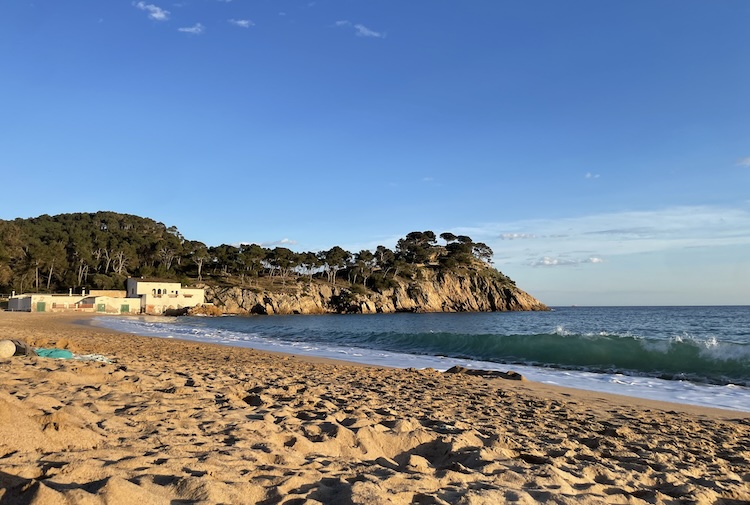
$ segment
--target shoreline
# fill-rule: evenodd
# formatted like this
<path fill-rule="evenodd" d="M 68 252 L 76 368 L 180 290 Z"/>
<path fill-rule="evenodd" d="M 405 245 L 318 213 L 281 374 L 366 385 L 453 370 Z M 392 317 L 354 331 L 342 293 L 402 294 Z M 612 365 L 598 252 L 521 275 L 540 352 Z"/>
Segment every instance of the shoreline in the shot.
<path fill-rule="evenodd" d="M 670 379 L 648 374 L 607 372 L 552 366 L 535 366 L 530 364 L 483 361 L 478 358 L 462 358 L 439 354 L 412 354 L 396 350 L 378 351 L 366 348 L 358 349 L 356 344 L 341 344 L 312 341 L 311 347 L 305 345 L 299 346 L 282 338 L 278 341 L 261 338 L 247 342 L 247 338 L 228 327 L 219 325 L 224 336 L 220 339 L 210 334 L 208 338 L 198 329 L 184 333 L 186 329 L 193 328 L 192 324 L 183 325 L 179 318 L 150 319 L 144 324 L 143 318 L 137 318 L 111 316 L 117 318 L 110 322 L 102 317 L 96 324 L 127 333 L 171 339 L 182 338 L 190 342 L 216 343 L 239 348 L 250 348 L 264 352 L 276 352 L 309 357 L 309 359 L 321 358 L 370 366 L 401 369 L 414 368 L 420 369 L 431 368 L 444 371 L 454 366 L 497 372 L 511 371 L 519 373 L 532 382 L 604 394 L 612 394 L 629 397 L 742 412 L 750 412 L 750 389 L 744 386 L 735 387 L 729 384 L 717 384 L 686 379 Z M 304 331 L 303 327 L 294 324 L 297 330 Z M 295 316 L 302 319 L 312 316 Z M 355 315 L 350 317 L 359 318 L 365 316 Z M 216 328 L 207 322 L 209 328 Z"/>
<path fill-rule="evenodd" d="M 696 413 L 708 411 L 715 412 L 719 415 L 726 412 L 729 417 L 740 418 L 750 418 L 750 410 L 740 410 L 678 402 L 674 402 L 631 395 L 553 384 L 532 380 L 524 376 L 524 380 L 519 384 L 523 386 L 527 386 L 533 391 L 548 394 L 552 392 L 572 396 L 579 396 L 583 401 L 593 396 L 613 402 L 621 402 L 643 408 L 658 408 Z M 269 354 L 282 357 L 289 357 L 303 362 L 339 365 L 397 370 L 407 370 L 407 368 L 327 357 L 256 348 L 190 340 L 171 337 L 170 338 L 146 335 L 138 335 L 147 338 L 156 338 L 203 345 L 226 347 L 237 349 L 249 349 L 256 352 Z M 97 316 L 92 314 L 91 317 L 77 322 L 96 328 L 106 329 L 96 325 L 90 320 Z M 106 328 L 107 330 L 130 335 L 134 334 Z M 121 316 L 102 316 L 106 317 L 123 317 Z M 506 367 L 514 368 L 510 364 Z M 268 316 L 254 316 L 258 317 L 270 317 Z"/>
<path fill-rule="evenodd" d="M 579 398 L 584 401 L 593 397 L 598 400 L 603 400 L 613 403 L 619 402 L 641 408 L 672 410 L 677 410 L 697 414 L 711 413 L 720 417 L 735 418 L 750 418 L 750 411 L 738 410 L 645 398 L 636 396 L 559 385 L 530 380 L 525 377 L 522 381 L 515 383 L 521 387 L 527 387 L 529 391 L 534 393 L 563 395 Z M 231 345 L 182 339 L 173 337 L 168 338 L 148 335 L 138 335 L 95 325 L 90 321 L 98 315 L 93 314 L 85 319 L 74 320 L 72 324 L 78 324 L 97 329 L 101 329 L 119 334 L 158 339 L 199 345 L 214 346 L 225 348 L 248 350 L 263 354 L 268 354 L 282 358 L 296 360 L 303 363 L 320 364 L 335 366 L 348 366 L 399 371 L 407 371 L 407 368 L 310 355 L 304 354 L 236 346 Z M 123 317 L 114 315 L 100 317 Z M 486 371 L 491 374 L 496 372 Z"/>
<path fill-rule="evenodd" d="M 567 500 L 583 503 L 666 503 L 689 498 L 707 504 L 722 500 L 750 500 L 750 413 L 663 402 L 534 383 L 424 370 L 395 369 L 172 339 L 127 334 L 91 325 L 89 316 L 0 312 L 0 338 L 22 339 L 32 345 L 64 347 L 78 353 L 97 353 L 111 358 L 112 364 L 21 356 L 0 361 L 0 379 L 6 387 L 0 392 L 0 502 L 24 497 L 30 504 L 61 501 L 94 503 L 136 501 L 153 504 L 185 499 L 188 503 L 332 503 L 468 503 Z"/>
<path fill-rule="evenodd" d="M 545 383 L 524 378 L 524 380 L 514 384 L 533 394 L 562 395 L 586 401 L 592 399 L 616 404 L 620 403 L 637 408 L 677 411 L 700 415 L 707 415 L 732 419 L 750 419 L 750 411 L 746 411 L 645 398 L 636 396 Z M 236 346 L 176 338 L 168 338 L 130 333 L 95 325 L 92 320 L 98 317 L 139 317 L 137 316 L 108 315 L 81 313 L 75 314 L 39 314 L 34 316 L 44 318 L 53 317 L 73 327 L 82 326 L 98 331 L 143 339 L 156 339 L 161 341 L 176 342 L 188 345 L 205 346 L 211 348 L 234 349 L 240 352 L 250 351 L 261 355 L 266 354 L 285 360 L 293 360 L 301 363 L 318 364 L 333 366 L 361 367 L 379 370 L 406 371 L 410 369 L 340 359 L 279 351 Z M 442 375 L 444 372 L 434 371 Z M 65 346 L 70 343 L 64 341 Z"/>

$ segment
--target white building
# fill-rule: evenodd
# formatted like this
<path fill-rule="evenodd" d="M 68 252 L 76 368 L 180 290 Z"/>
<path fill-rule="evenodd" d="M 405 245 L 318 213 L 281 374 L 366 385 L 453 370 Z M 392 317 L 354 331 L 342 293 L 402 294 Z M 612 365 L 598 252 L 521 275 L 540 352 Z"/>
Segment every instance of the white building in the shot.
<path fill-rule="evenodd" d="M 137 278 L 129 278 L 126 282 L 127 299 L 140 298 L 140 312 L 150 314 L 162 314 L 169 310 L 178 310 L 204 304 L 205 300 L 205 290 L 201 288 L 183 288 L 179 282 Z"/>
<path fill-rule="evenodd" d="M 10 296 L 8 303 L 8 311 L 43 312 L 71 312 L 69 311 L 128 314 L 163 314 L 168 311 L 178 311 L 182 309 L 202 305 L 205 301 L 205 290 L 201 288 L 182 288 L 180 282 L 128 278 L 125 291 L 93 290 L 89 293 L 73 294 L 71 290 L 68 294 L 24 294 Z"/>
<path fill-rule="evenodd" d="M 8 311 L 40 312 L 92 312 L 105 313 L 136 314 L 140 312 L 140 305 L 137 300 L 127 300 L 125 291 L 114 291 L 110 290 L 102 291 L 93 290 L 89 293 L 72 294 L 72 290 L 67 294 L 48 294 L 30 293 L 10 296 L 8 303 Z"/>

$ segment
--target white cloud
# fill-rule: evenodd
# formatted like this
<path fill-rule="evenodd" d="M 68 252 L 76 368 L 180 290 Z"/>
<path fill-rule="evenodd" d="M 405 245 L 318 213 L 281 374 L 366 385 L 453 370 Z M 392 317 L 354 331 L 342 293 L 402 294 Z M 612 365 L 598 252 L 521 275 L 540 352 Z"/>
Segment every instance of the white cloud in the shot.
<path fill-rule="evenodd" d="M 640 226 L 636 227 L 627 227 L 604 229 L 584 232 L 585 234 L 598 235 L 605 235 L 616 236 L 622 239 L 644 238 L 653 237 L 660 233 L 656 228 L 649 226 Z"/>
<path fill-rule="evenodd" d="M 260 244 L 263 247 L 276 247 L 281 246 L 281 247 L 297 245 L 297 241 L 292 239 L 287 238 L 283 238 L 283 239 L 275 241 L 269 242 L 264 242 Z"/>
<path fill-rule="evenodd" d="M 750 156 L 748 157 L 743 158 L 739 160 L 738 159 L 737 165 L 739 166 L 746 167 L 750 167 Z"/>
<path fill-rule="evenodd" d="M 184 27 L 178 28 L 178 31 L 195 35 L 201 34 L 205 31 L 205 27 L 200 23 L 196 23 L 194 26 L 190 27 Z"/>
<path fill-rule="evenodd" d="M 545 266 L 572 266 L 584 264 L 595 264 L 605 262 L 602 258 L 598 257 L 576 258 L 558 258 L 547 256 L 530 262 L 530 266 L 536 267 Z"/>
<path fill-rule="evenodd" d="M 528 239 L 533 239 L 538 237 L 534 234 L 528 233 L 504 233 L 499 237 L 503 240 L 507 240 Z"/>
<path fill-rule="evenodd" d="M 160 21 L 164 21 L 168 19 L 170 12 L 166 10 L 152 4 L 146 4 L 143 0 L 133 4 L 136 8 L 148 12 L 148 17 L 155 20 Z"/>
<path fill-rule="evenodd" d="M 549 212 L 548 217 L 480 223 L 472 227 L 452 227 L 452 233 L 467 235 L 490 246 L 495 252 L 494 260 L 499 269 L 519 282 L 520 286 L 550 305 L 587 304 L 599 305 L 666 304 L 748 304 L 750 293 L 746 280 L 750 274 L 750 199 L 733 205 L 706 205 L 678 206 L 567 216 L 559 207 Z M 507 240 L 513 236 L 534 236 L 533 240 Z"/>
<path fill-rule="evenodd" d="M 598 174 L 594 174 L 590 172 L 587 172 L 585 176 L 586 179 L 596 179 L 600 178 L 600 175 Z"/>
<path fill-rule="evenodd" d="M 366 37 L 385 38 L 385 33 L 381 32 L 377 32 L 370 29 L 361 24 L 357 24 L 353 26 L 356 30 L 356 36 Z"/>
<path fill-rule="evenodd" d="M 340 20 L 335 22 L 335 26 L 342 27 L 352 27 L 355 31 L 356 36 L 362 37 L 379 38 L 385 38 L 386 34 L 383 32 L 378 32 L 371 29 L 361 24 L 355 24 L 347 20 Z"/>
<path fill-rule="evenodd" d="M 254 22 L 248 19 L 229 19 L 228 22 L 233 25 L 245 28 L 249 28 L 250 26 L 254 26 L 255 24 Z"/>
<path fill-rule="evenodd" d="M 750 210 L 745 207 L 734 208 L 713 206 L 682 206 L 642 211 L 630 211 L 561 218 L 538 219 L 499 223 L 488 223 L 481 226 L 460 228 L 453 233 L 469 235 L 476 241 L 483 241 L 504 258 L 502 263 L 521 265 L 580 264 L 580 259 L 606 258 L 608 263 L 615 263 L 624 256 L 641 254 L 678 252 L 691 248 L 750 247 Z"/>

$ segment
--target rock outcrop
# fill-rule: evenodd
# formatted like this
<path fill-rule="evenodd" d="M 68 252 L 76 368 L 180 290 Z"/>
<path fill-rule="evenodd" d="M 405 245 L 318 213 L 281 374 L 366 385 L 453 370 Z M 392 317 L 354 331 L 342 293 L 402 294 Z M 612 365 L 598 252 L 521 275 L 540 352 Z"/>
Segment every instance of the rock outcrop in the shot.
<path fill-rule="evenodd" d="M 435 312 L 474 312 L 548 310 L 547 306 L 517 287 L 511 282 L 491 269 L 484 271 L 465 270 L 456 272 L 440 272 L 424 268 L 420 272 L 421 280 L 413 281 L 397 278 L 395 286 L 382 292 L 375 292 L 358 287 L 333 286 L 322 282 L 301 282 L 278 292 L 272 292 L 249 288 L 212 286 L 206 286 L 206 300 L 212 303 L 225 313 L 244 314 L 299 314 L 354 313 Z"/>

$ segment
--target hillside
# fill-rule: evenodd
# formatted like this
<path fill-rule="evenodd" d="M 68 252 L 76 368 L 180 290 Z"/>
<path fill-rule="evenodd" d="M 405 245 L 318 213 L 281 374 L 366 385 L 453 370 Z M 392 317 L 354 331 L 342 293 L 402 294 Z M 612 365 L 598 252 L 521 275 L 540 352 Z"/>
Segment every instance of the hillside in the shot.
<path fill-rule="evenodd" d="M 413 232 L 401 239 L 393 250 L 384 246 L 352 253 L 336 245 L 327 251 L 297 252 L 281 247 L 271 249 L 255 244 L 207 246 L 201 242 L 185 239 L 177 229 L 147 218 L 111 212 L 65 214 L 0 222 L 0 292 L 66 292 L 70 289 L 122 289 L 127 277 L 158 277 L 206 287 L 208 299 L 227 312 L 272 314 L 285 313 L 349 313 L 444 311 L 546 310 L 546 306 L 515 286 L 514 282 L 491 266 L 492 250 L 485 244 L 446 232 L 437 237 L 432 231 Z"/>

